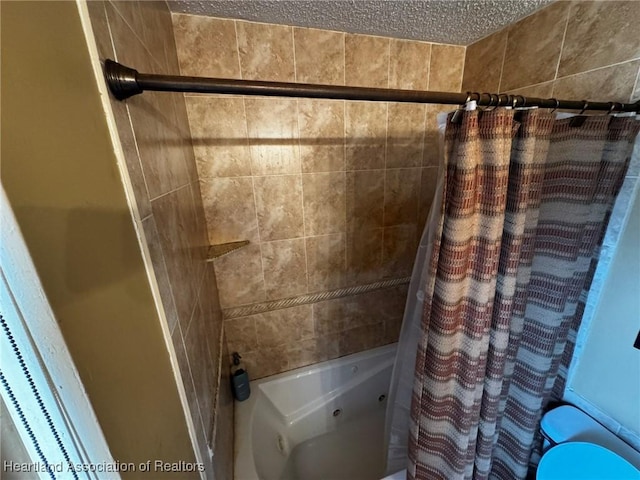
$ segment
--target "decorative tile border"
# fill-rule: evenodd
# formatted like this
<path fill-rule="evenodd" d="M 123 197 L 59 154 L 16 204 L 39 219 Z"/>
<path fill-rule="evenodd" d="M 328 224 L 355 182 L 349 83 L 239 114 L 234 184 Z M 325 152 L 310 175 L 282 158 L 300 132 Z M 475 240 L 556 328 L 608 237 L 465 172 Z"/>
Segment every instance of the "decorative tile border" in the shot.
<path fill-rule="evenodd" d="M 246 306 L 229 308 L 223 310 L 223 319 L 226 320 L 274 310 L 282 309 L 305 304 L 315 303 L 320 301 L 344 297 L 406 284 L 410 283 L 410 277 L 404 277 L 367 284 L 310 294 L 306 294 L 284 299 L 258 303 Z"/>

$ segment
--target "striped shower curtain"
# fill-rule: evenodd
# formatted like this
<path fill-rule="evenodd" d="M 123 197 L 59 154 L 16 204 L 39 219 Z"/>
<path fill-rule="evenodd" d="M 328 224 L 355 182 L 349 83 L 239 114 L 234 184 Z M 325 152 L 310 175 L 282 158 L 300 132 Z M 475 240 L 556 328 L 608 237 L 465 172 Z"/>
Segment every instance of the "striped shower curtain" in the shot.
<path fill-rule="evenodd" d="M 555 120 L 553 115 L 542 110 L 497 109 L 485 112 L 467 111 L 459 124 L 448 121 L 444 148 L 445 174 L 441 211 L 435 229 L 428 278 L 424 288 L 425 297 L 410 415 L 408 479 L 522 479 L 526 477 L 542 411 L 549 402 L 561 398 L 567 370 L 601 244 L 613 203 L 622 183 L 640 121 L 632 117 L 593 116 Z"/>

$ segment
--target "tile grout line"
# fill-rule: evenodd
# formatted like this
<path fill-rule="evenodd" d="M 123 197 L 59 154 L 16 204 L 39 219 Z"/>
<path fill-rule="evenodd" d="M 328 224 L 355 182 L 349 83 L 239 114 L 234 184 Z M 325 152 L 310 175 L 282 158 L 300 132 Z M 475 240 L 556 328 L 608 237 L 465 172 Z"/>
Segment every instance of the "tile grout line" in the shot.
<path fill-rule="evenodd" d="M 555 80 L 565 79 L 571 77 L 593 72 L 597 71 L 630 63 L 638 62 L 640 59 L 640 57 L 626 60 L 602 66 L 597 67 L 582 71 L 559 77 Z M 544 81 L 540 83 L 545 83 Z"/>
<path fill-rule="evenodd" d="M 466 59 L 467 47 L 463 45 L 464 52 L 462 66 L 462 68 L 458 90 L 459 93 L 462 93 L 462 88 L 464 77 L 464 73 L 466 65 Z"/>
<path fill-rule="evenodd" d="M 251 142 L 249 141 L 248 122 L 246 103 L 246 96 L 242 96 L 242 103 L 243 107 L 246 143 L 248 148 L 249 154 L 251 186 L 254 210 L 255 218 L 256 231 L 258 238 L 258 243 L 263 291 L 265 295 L 264 297 L 266 301 L 266 282 L 264 270 L 264 262 L 262 254 L 262 243 L 261 234 L 257 211 L 257 204 L 255 182 L 255 178 L 253 162 L 253 151 L 251 147 Z M 239 48 L 236 49 L 238 56 L 238 61 L 240 64 Z"/>
<path fill-rule="evenodd" d="M 389 135 L 389 110 L 390 102 L 385 102 L 386 109 L 385 114 L 386 117 L 385 122 L 385 137 L 384 160 L 383 192 L 382 219 L 382 228 L 380 250 L 380 270 L 382 274 L 384 264 L 383 260 L 384 256 L 385 232 L 385 217 L 387 194 L 387 167 Z M 390 65 L 391 67 L 390 52 L 391 40 L 389 39 L 388 44 L 387 87 L 388 89 L 390 82 Z"/>
<path fill-rule="evenodd" d="M 293 58 L 293 64 L 294 82 L 298 82 L 296 55 L 295 42 L 294 27 L 292 26 L 290 27 L 291 31 L 292 52 Z"/>
<path fill-rule="evenodd" d="M 506 35 L 502 58 L 501 66 L 500 69 L 500 73 L 498 85 L 498 92 L 501 92 L 503 80 L 504 72 L 504 67 L 506 59 L 506 55 L 508 47 L 509 39 L 511 31 L 511 27 L 506 27 Z M 466 51 L 465 54 L 466 57 Z"/>
<path fill-rule="evenodd" d="M 234 28 L 235 40 L 236 44 L 235 48 L 238 65 L 239 71 L 238 69 L 239 79 L 243 79 L 242 67 L 241 63 L 239 47 L 239 42 L 237 26 L 237 20 L 233 20 Z M 244 99 L 246 97 L 242 95 L 238 96 Z"/>
<path fill-rule="evenodd" d="M 156 201 L 157 200 L 177 192 L 191 185 L 191 183 L 186 183 L 182 185 L 172 189 L 168 191 L 158 195 L 152 198 L 148 198 L 151 203 Z"/>
<path fill-rule="evenodd" d="M 427 91 L 429 91 L 431 82 L 432 67 L 431 63 L 433 56 L 433 44 L 431 44 L 431 46 L 429 54 L 428 65 L 429 69 L 427 77 L 426 88 Z"/>
<path fill-rule="evenodd" d="M 307 243 L 306 239 L 308 235 L 306 221 L 306 217 L 304 197 L 305 197 L 302 167 L 302 157 L 300 147 L 300 124 L 299 100 L 296 99 L 296 125 L 298 132 L 298 152 L 300 167 L 300 172 L 295 175 L 299 177 L 301 196 L 300 195 L 303 232 L 302 238 L 305 261 L 305 269 L 306 287 L 305 292 L 309 293 L 309 266 L 307 248 Z"/>
<path fill-rule="evenodd" d="M 342 31 L 342 40 L 343 60 L 343 85 L 346 85 L 346 33 Z"/>
<path fill-rule="evenodd" d="M 148 57 L 157 65 L 155 66 L 162 68 L 162 64 L 156 59 L 149 49 L 144 40 L 139 37 L 134 27 L 131 26 L 124 16 L 116 6 L 112 0 L 107 3 L 109 3 L 116 12 L 116 13 L 121 19 L 128 28 L 133 35 L 140 43 Z M 106 9 L 107 17 L 107 22 L 109 23 L 108 9 Z M 135 68 L 135 66 L 133 67 L 130 68 Z M 115 53 L 115 46 L 114 51 Z M 142 14 L 142 12 L 139 13 Z"/>
<path fill-rule="evenodd" d="M 419 167 L 420 171 L 419 179 L 418 192 L 417 204 L 416 219 L 416 228 L 418 229 L 420 222 L 421 203 L 422 197 L 422 188 L 423 186 L 422 177 L 424 173 L 424 159 L 426 152 L 426 140 L 427 120 L 429 108 L 429 105 L 425 105 L 425 111 L 423 119 L 423 127 L 422 146 L 420 158 L 420 163 Z M 436 128 L 437 131 L 437 125 Z"/>
<path fill-rule="evenodd" d="M 295 148 L 297 148 L 299 167 L 299 171 L 295 174 L 298 178 L 300 187 L 300 197 L 302 220 L 302 225 L 303 229 L 301 237 L 304 255 L 305 273 L 306 284 L 305 293 L 309 293 L 309 267 L 306 237 L 307 233 L 306 216 L 304 203 L 304 185 L 302 173 L 302 154 L 300 138 L 300 110 L 299 105 L 300 101 L 297 97 L 295 100 L 295 126 L 297 130 L 297 140 Z M 294 77 L 294 81 L 298 82 L 297 62 L 295 36 L 294 26 L 291 26 L 291 36 L 293 57 Z"/>
<path fill-rule="evenodd" d="M 555 71 L 553 80 L 552 89 L 551 95 L 554 95 L 555 85 L 555 81 L 558 79 L 558 75 L 564 49 L 565 42 L 568 29 L 568 25 L 571 15 L 572 6 L 570 3 L 567 9 L 567 17 L 565 21 L 565 26 L 562 39 L 561 46 Z"/>

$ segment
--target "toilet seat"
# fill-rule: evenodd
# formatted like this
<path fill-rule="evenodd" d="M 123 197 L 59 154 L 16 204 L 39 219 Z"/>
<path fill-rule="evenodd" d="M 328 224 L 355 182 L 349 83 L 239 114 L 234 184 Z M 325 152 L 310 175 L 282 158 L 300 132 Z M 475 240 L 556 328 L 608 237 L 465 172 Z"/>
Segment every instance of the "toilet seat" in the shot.
<path fill-rule="evenodd" d="M 613 452 L 601 446 L 585 442 L 568 442 L 553 447 L 544 454 L 539 464 L 536 476 L 537 480 L 640 480 L 640 471 L 624 459 Z"/>

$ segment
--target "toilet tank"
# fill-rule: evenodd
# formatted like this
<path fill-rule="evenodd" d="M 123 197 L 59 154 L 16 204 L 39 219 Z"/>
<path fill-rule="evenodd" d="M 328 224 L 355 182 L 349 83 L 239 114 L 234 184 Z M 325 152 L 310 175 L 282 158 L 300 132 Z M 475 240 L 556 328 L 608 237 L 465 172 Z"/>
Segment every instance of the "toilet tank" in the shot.
<path fill-rule="evenodd" d="M 574 406 L 568 405 L 563 405 L 546 413 L 541 420 L 541 432 L 547 441 L 544 447 L 545 451 L 556 444 L 568 442 L 587 442 L 599 445 L 617 454 L 640 470 L 640 453 L 592 418 Z"/>

